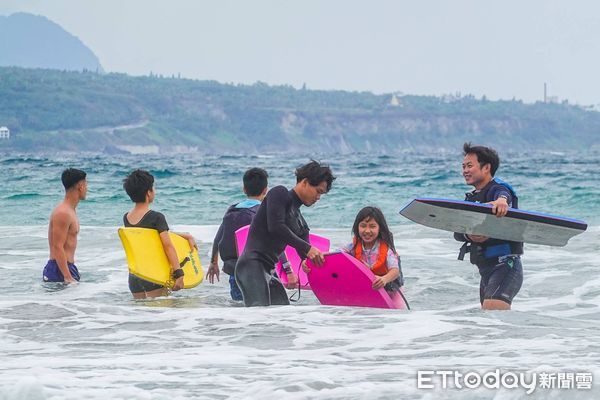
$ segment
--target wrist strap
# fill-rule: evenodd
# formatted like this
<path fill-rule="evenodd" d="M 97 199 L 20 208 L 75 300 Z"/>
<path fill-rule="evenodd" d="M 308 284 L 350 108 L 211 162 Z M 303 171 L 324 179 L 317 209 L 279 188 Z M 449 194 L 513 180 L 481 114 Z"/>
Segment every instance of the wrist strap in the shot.
<path fill-rule="evenodd" d="M 290 264 L 289 261 L 284 263 L 283 262 L 282 267 L 283 269 L 286 274 L 291 274 L 293 272 Z"/>
<path fill-rule="evenodd" d="M 184 276 L 185 274 L 183 270 L 184 269 L 179 268 L 174 271 L 172 275 L 174 279 L 177 279 Z"/>

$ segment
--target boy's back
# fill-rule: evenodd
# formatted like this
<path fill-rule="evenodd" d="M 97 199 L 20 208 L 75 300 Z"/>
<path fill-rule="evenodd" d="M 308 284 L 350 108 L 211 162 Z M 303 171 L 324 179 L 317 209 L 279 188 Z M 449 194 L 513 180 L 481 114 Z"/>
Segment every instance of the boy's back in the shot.
<path fill-rule="evenodd" d="M 248 199 L 244 201 L 233 205 L 228 208 L 225 214 L 220 228 L 216 238 L 219 254 L 224 263 L 223 267 L 223 271 L 229 275 L 233 275 L 238 256 L 236 246 L 235 233 L 238 229 L 251 223 L 260 205 L 260 201 L 251 199 Z"/>

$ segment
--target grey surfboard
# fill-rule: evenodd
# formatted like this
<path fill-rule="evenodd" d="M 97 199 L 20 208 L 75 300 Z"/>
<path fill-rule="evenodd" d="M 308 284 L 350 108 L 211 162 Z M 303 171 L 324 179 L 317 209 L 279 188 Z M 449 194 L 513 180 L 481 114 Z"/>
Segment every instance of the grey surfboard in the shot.
<path fill-rule="evenodd" d="M 541 213 L 510 208 L 506 216 L 499 218 L 492 214 L 492 205 L 464 201 L 430 198 L 417 198 L 411 202 L 400 211 L 401 215 L 421 225 L 442 230 L 466 234 L 482 235 L 497 239 L 553 246 L 565 246 L 572 237 L 584 232 L 587 228 L 587 223 L 579 220 Z"/>

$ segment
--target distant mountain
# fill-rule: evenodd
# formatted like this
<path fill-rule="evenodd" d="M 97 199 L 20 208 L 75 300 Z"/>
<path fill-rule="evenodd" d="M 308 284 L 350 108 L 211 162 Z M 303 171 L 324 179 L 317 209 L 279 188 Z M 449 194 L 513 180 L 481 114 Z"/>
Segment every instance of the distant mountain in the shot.
<path fill-rule="evenodd" d="M 0 16 L 0 66 L 16 66 L 30 68 L 42 68 L 79 71 L 86 69 L 92 71 L 103 72 L 102 66 L 94 53 L 76 37 L 66 31 L 60 26 L 45 17 L 24 13 L 16 13 L 9 16 Z"/>

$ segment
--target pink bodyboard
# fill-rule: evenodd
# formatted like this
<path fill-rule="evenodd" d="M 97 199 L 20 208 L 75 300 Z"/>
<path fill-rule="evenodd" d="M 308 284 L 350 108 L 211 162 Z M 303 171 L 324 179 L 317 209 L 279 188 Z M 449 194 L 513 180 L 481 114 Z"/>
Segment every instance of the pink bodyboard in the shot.
<path fill-rule="evenodd" d="M 301 259 L 296 250 L 290 246 L 286 246 L 285 252 L 292 269 L 297 275 L 302 289 L 310 289 L 309 281 L 307 275 L 301 268 Z M 250 225 L 248 225 L 238 229 L 235 233 L 238 254 L 241 255 L 246 244 Z M 323 252 L 328 252 L 330 248 L 330 242 L 328 238 L 313 234 L 309 235 L 310 244 Z M 288 283 L 287 276 L 284 272 L 281 263 L 277 263 L 276 267 L 276 271 L 281 281 L 285 286 Z"/>
<path fill-rule="evenodd" d="M 407 309 L 406 303 L 399 293 L 390 296 L 384 288 L 376 290 L 372 289 L 372 283 L 375 279 L 375 275 L 363 264 L 355 258 L 343 252 L 338 252 L 325 255 L 325 262 L 320 268 L 307 260 L 307 264 L 311 269 L 308 278 L 312 289 L 321 304 L 325 305 L 366 307 L 394 309 Z"/>

